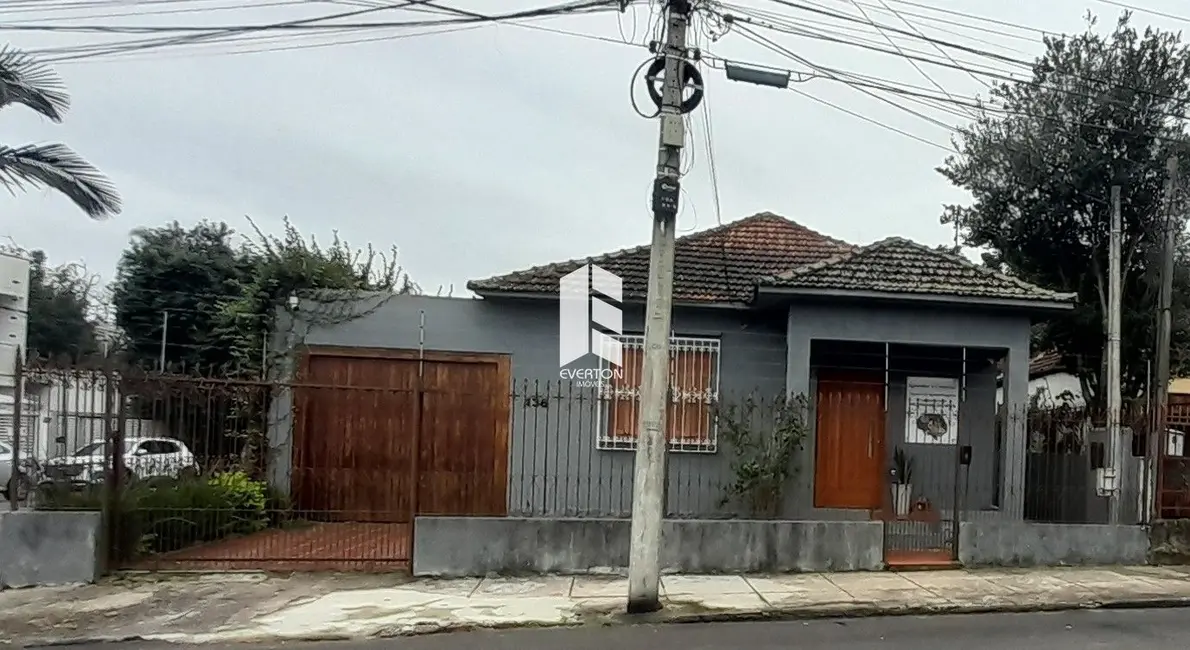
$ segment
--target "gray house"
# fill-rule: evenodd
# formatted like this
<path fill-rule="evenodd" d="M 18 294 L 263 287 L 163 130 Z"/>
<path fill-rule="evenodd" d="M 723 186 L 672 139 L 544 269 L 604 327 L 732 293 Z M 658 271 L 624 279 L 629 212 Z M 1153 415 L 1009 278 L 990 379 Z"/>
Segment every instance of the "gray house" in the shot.
<path fill-rule="evenodd" d="M 783 518 L 904 520 L 921 527 L 920 535 L 949 536 L 945 523 L 976 516 L 1021 518 L 1024 514 L 1025 420 L 1011 416 L 1027 404 L 1031 322 L 1073 307 L 1073 298 L 982 268 L 963 258 L 895 237 L 862 247 L 832 239 L 779 216 L 763 213 L 677 240 L 672 340 L 673 396 L 669 414 L 668 509 L 672 517 L 749 516 L 736 504 L 724 501 L 724 486 L 733 479 L 733 451 L 722 440 L 710 406 L 755 397 L 805 396 L 812 430 L 795 460 L 797 471 L 779 510 Z M 486 506 L 473 495 L 452 506 L 438 496 L 435 513 L 581 517 L 626 515 L 629 508 L 649 250 L 643 246 L 583 259 L 553 263 L 468 283 L 479 299 L 398 296 L 379 301 L 360 318 L 330 325 L 308 325 L 300 341 L 310 353 L 413 366 L 431 362 L 458 375 L 433 390 L 472 390 L 421 422 L 442 422 L 475 404 L 468 424 L 421 430 L 421 444 L 458 445 L 459 452 L 421 452 L 419 492 L 440 494 L 479 476 Z M 559 370 L 559 286 L 563 277 L 590 264 L 621 278 L 623 290 L 622 366 L 597 385 L 577 385 Z M 283 435 L 274 442 L 287 481 L 302 445 Z M 1001 370 L 1005 410 L 997 410 L 997 380 Z M 602 362 L 592 356 L 574 365 L 595 368 Z M 910 484 L 900 500 L 893 481 Z M 915 538 L 911 548 L 939 548 Z M 490 399 L 473 396 L 484 390 L 500 393 Z M 324 426 L 345 427 L 328 415 Z M 431 514 L 422 503 L 415 512 Z"/>

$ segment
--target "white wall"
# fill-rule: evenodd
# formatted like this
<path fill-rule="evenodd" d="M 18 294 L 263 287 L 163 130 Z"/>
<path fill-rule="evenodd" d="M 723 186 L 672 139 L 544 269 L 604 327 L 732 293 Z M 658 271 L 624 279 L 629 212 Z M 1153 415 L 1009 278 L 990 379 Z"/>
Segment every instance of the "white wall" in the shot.
<path fill-rule="evenodd" d="M 103 439 L 105 435 L 104 418 L 106 403 L 106 384 L 101 374 L 81 373 L 66 380 L 62 377 L 52 376 L 50 385 L 41 385 L 30 399 L 36 406 L 37 419 L 31 424 L 35 428 L 30 439 L 34 441 L 31 453 L 39 460 L 66 454 L 86 444 Z M 130 419 L 124 422 L 126 437 L 149 437 L 167 434 L 164 424 L 150 420 Z M 120 405 L 120 396 L 116 395 L 113 404 Z M 28 432 L 23 432 L 22 437 L 30 436 Z M 58 438 L 65 438 L 64 442 L 58 442 Z"/>
<path fill-rule="evenodd" d="M 1062 372 L 1035 378 L 1030 380 L 1028 386 L 1028 393 L 1031 398 L 1040 394 L 1042 401 L 1050 401 L 1054 403 L 1065 403 L 1075 407 L 1080 407 L 1086 404 L 1079 379 L 1074 374 Z M 998 387 L 996 399 L 998 406 L 1003 403 L 1003 389 Z"/>

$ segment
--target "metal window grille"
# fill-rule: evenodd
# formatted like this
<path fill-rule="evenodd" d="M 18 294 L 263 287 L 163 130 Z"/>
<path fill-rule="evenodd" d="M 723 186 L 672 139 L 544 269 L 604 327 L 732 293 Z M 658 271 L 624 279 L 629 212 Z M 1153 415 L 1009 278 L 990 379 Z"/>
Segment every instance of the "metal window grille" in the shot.
<path fill-rule="evenodd" d="M 717 432 L 713 409 L 719 395 L 720 359 L 720 343 L 719 339 L 692 337 L 670 337 L 670 393 L 667 415 L 666 436 L 670 451 L 712 453 L 717 450 Z M 615 369 L 603 361 L 600 375 L 605 378 L 599 385 L 600 406 L 598 412 L 596 448 L 603 450 L 631 450 L 636 448 L 640 407 L 640 388 L 644 354 L 644 337 L 640 335 L 624 335 L 617 338 L 622 344 L 622 366 Z"/>

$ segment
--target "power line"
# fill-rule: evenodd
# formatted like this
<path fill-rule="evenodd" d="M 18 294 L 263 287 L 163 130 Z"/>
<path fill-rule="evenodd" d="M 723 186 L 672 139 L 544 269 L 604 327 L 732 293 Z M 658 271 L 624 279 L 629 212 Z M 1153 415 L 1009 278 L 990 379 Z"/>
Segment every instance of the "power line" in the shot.
<path fill-rule="evenodd" d="M 1190 23 L 1190 17 L 1182 16 L 1177 15 L 1157 10 L 1139 6 L 1115 0 L 1095 0 L 1101 3 L 1152 15 Z"/>
<path fill-rule="evenodd" d="M 908 27 L 921 37 L 925 39 L 925 34 L 906 18 L 902 14 L 891 8 L 885 0 L 879 0 L 882 6 L 898 18 Z M 958 63 L 946 50 L 936 43 L 931 43 L 936 51 L 937 51 L 950 61 L 957 65 Z M 991 86 L 983 79 L 971 72 L 967 72 L 972 78 L 986 87 L 991 89 Z M 857 5 L 860 6 L 858 0 L 850 0 Z"/>
<path fill-rule="evenodd" d="M 941 8 L 908 0 L 889 0 L 896 4 L 916 7 L 943 14 L 967 18 L 985 23 L 1032 32 L 1045 36 L 1062 36 L 1061 33 L 1044 30 L 1007 21 L 979 16 L 968 12 Z"/>
<path fill-rule="evenodd" d="M 285 30 L 354 29 L 369 29 L 395 27 L 424 27 L 463 22 L 489 22 L 577 13 L 590 8 L 609 8 L 615 4 L 614 0 L 590 0 L 583 2 L 576 2 L 491 16 L 456 10 L 463 18 L 448 20 L 397 21 L 323 24 L 330 21 L 425 4 L 432 0 L 405 0 L 401 3 L 370 7 L 353 11 L 274 23 L 224 25 L 220 26 L 166 25 L 141 26 L 135 25 L 57 25 L 0 23 L 0 30 L 13 31 L 77 33 L 146 34 L 224 32 L 228 33 Z"/>
<path fill-rule="evenodd" d="M 871 19 L 858 2 L 852 0 L 854 5 L 869 23 L 881 33 L 890 45 L 903 55 L 905 54 L 893 38 L 886 33 L 875 21 Z M 913 60 L 908 58 L 906 59 L 915 70 L 940 91 L 950 97 L 949 92 Z M 945 56 L 950 57 L 947 53 L 935 44 L 935 47 Z"/>
<path fill-rule="evenodd" d="M 328 35 L 341 35 L 366 30 L 428 28 L 446 28 L 414 35 L 421 35 L 462 31 L 462 27 L 489 24 L 508 24 L 546 31 L 551 29 L 511 21 L 607 11 L 616 6 L 615 0 L 585 0 L 488 16 L 428 4 L 431 0 L 405 0 L 404 4 L 370 6 L 359 10 L 297 20 L 257 25 L 241 25 L 189 28 L 195 32 L 163 38 L 131 39 L 114 43 L 110 42 L 43 50 L 38 54 L 60 54 L 46 61 L 50 63 L 70 62 L 102 56 L 124 55 L 152 49 L 184 45 L 189 46 L 213 43 L 244 42 L 253 38 L 265 41 L 272 31 L 280 31 L 287 36 L 300 36 L 310 31 Z M 446 19 L 348 24 L 321 24 L 326 21 L 396 8 L 406 10 L 431 6 L 442 10 L 463 12 L 464 16 Z M 353 39 L 347 42 L 365 42 L 395 39 L 401 36 Z M 284 49 L 301 49 L 305 47 L 325 47 L 334 43 L 317 43 Z M 602 40 L 595 36 L 570 32 L 567 34 Z M 156 28 L 148 28 L 148 32 L 116 32 L 121 33 L 156 33 Z M 276 51 L 267 48 L 255 51 Z M 105 30 L 112 26 L 98 26 Z M 556 32 L 567 33 L 565 29 Z"/>
<path fill-rule="evenodd" d="M 90 20 L 106 18 L 142 17 L 152 15 L 169 15 L 209 13 L 227 11 L 238 11 L 282 7 L 290 7 L 308 5 L 310 0 L 272 0 L 255 4 L 237 3 L 227 6 L 181 8 L 102 13 L 82 16 L 41 16 L 37 18 L 23 19 L 8 22 L 5 24 L 18 25 L 38 22 L 76 21 L 82 18 Z M 205 0 L 182 0 L 192 2 L 201 2 Z M 0 17 L 6 12 L 0 8 Z M 224 3 L 228 0 L 217 0 Z"/>
<path fill-rule="evenodd" d="M 882 25 L 883 29 L 911 38 L 915 38 L 979 56 L 1015 65 L 1032 71 L 1035 63 L 940 39 L 921 35 L 913 32 Z M 848 15 L 787 0 L 769 0 L 767 1 L 792 8 L 833 17 L 840 20 L 863 23 L 861 19 Z M 1163 99 L 1180 99 L 1171 96 L 1122 85 L 1109 80 L 1079 75 L 1071 75 L 1080 80 L 1148 95 Z M 930 61 L 936 65 L 941 63 L 936 61 Z M 1186 119 L 1183 114 L 1181 118 Z"/>
<path fill-rule="evenodd" d="M 833 69 L 820 66 L 766 38 L 747 28 L 741 28 L 741 31 L 758 43 L 786 56 L 839 81 L 846 81 L 839 78 Z M 953 131 L 956 127 L 944 123 L 931 117 L 904 107 L 888 99 L 863 88 L 857 88 L 860 92 L 880 101 L 891 105 L 899 109 L 907 112 L 919 118 L 949 131 Z"/>
<path fill-rule="evenodd" d="M 136 43 L 118 44 L 114 49 L 98 50 L 72 57 L 61 57 L 46 61 L 51 63 L 66 60 L 89 58 L 99 56 L 178 45 L 190 44 L 209 39 L 217 39 L 221 36 L 225 36 L 281 28 L 291 28 L 297 25 L 312 25 L 322 21 L 348 17 L 355 17 L 376 12 L 420 4 L 423 4 L 429 0 L 404 0 L 403 4 L 394 4 L 371 7 L 350 12 L 345 12 L 312 18 L 301 19 L 259 26 L 242 26 L 219 28 L 202 28 L 201 33 L 191 34 L 159 40 L 146 40 Z M 0 29 L 7 28 L 0 24 Z M 337 29 L 343 29 L 340 24 Z"/>
<path fill-rule="evenodd" d="M 973 67 L 970 63 L 962 64 L 927 57 L 923 57 L 825 35 L 789 29 L 747 16 L 728 14 L 723 17 L 732 22 L 743 22 L 776 31 L 790 33 L 865 49 L 894 56 L 913 59 L 934 65 L 977 74 L 1002 81 L 1019 84 L 1030 80 L 1011 76 L 993 69 Z M 1186 103 L 1188 99 L 1132 87 L 1103 80 L 1079 75 L 1071 75 L 1077 79 L 1149 96 L 1158 99 Z M 1090 95 L 1054 86 L 1052 90 L 1083 98 L 1096 99 Z M 1185 121 L 1189 117 L 1182 113 L 1162 113 L 1163 116 Z M 1022 66 L 1026 65 L 1031 68 L 1033 64 L 1021 62 Z M 770 0 L 774 2 L 782 2 L 785 0 Z"/>
<path fill-rule="evenodd" d="M 136 61 L 192 58 L 198 56 L 222 56 L 269 53 L 384 42 L 465 32 L 493 27 L 496 23 L 476 23 L 450 27 L 443 27 L 418 31 L 401 30 L 397 33 L 354 38 L 341 38 L 358 32 L 353 29 L 335 33 L 263 34 L 238 37 L 229 37 L 195 44 L 176 54 L 101 52 L 101 55 L 117 57 L 122 61 Z M 30 54 L 47 55 L 63 55 L 47 61 L 62 64 L 101 62 L 98 58 L 67 56 L 110 48 L 112 43 L 32 50 Z M 509 23 L 500 24 L 522 29 L 623 46 L 645 47 L 641 44 L 625 43 L 618 39 L 580 32 L 526 23 Z M 320 42 L 299 42 L 307 39 L 336 39 Z M 210 45 L 221 49 L 200 49 Z"/>
<path fill-rule="evenodd" d="M 1013 110 L 1005 106 L 997 105 L 991 101 L 952 95 L 942 96 L 932 95 L 918 87 L 897 87 L 898 82 L 818 65 L 760 36 L 755 42 L 767 48 L 823 73 L 818 78 L 844 83 L 871 96 L 870 90 L 891 93 L 911 99 L 946 104 L 1004 115 L 1013 115 L 1057 122 L 1112 133 L 1145 137 L 1181 145 L 1190 141 L 1188 136 L 1180 137 L 1133 131 L 1109 125 L 1091 123 L 1069 118 L 1034 114 Z M 936 126 L 940 126 L 954 132 L 958 129 L 954 126 L 945 124 L 917 112 L 892 103 L 896 107 Z M 959 117 L 965 115 L 947 111 Z M 947 110 L 932 105 L 936 110 Z M 783 71 L 793 75 L 796 71 Z M 744 64 L 750 67 L 759 67 L 752 64 Z M 1079 95 L 1092 100 L 1090 96 Z"/>
<path fill-rule="evenodd" d="M 796 88 L 789 87 L 788 90 L 811 100 L 885 129 L 933 147 L 952 153 L 952 149 L 922 137 L 896 127 L 889 125 L 870 117 L 843 107 Z"/>

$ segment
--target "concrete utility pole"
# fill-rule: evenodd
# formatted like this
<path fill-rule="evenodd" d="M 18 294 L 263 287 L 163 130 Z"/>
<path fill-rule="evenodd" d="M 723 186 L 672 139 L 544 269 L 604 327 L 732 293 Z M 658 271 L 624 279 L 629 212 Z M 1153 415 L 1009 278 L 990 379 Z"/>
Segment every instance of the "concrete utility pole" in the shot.
<path fill-rule="evenodd" d="M 1108 503 L 1110 524 L 1119 524 L 1120 506 L 1123 449 L 1120 423 L 1121 399 L 1121 374 L 1120 341 L 1122 298 L 1121 240 L 1122 236 L 1121 187 L 1115 184 L 1111 189 L 1111 224 L 1109 246 L 1109 260 L 1107 381 L 1108 385 L 1107 400 L 1108 412 L 1107 417 L 1110 451 L 1108 466 L 1112 469 L 1113 474 Z"/>
<path fill-rule="evenodd" d="M 164 373 L 166 360 L 167 346 L 167 334 L 169 318 L 169 314 L 168 310 L 163 310 L 162 323 L 162 330 L 160 343 L 159 360 L 159 371 Z"/>
<path fill-rule="evenodd" d="M 1148 463 L 1151 467 L 1152 477 L 1147 483 L 1153 493 L 1149 495 L 1149 507 L 1154 508 L 1160 479 L 1160 457 L 1165 446 L 1167 426 L 1168 392 L 1170 377 L 1171 313 L 1172 290 L 1177 234 L 1175 214 L 1175 195 L 1178 186 L 1179 164 L 1177 156 L 1171 155 L 1167 161 L 1167 176 L 1164 189 L 1166 205 L 1162 259 L 1161 284 L 1159 297 L 1158 334 L 1156 347 L 1157 363 L 1155 383 L 1157 416 L 1155 420 L 1155 435 L 1150 437 Z"/>
<path fill-rule="evenodd" d="M 680 167 L 685 135 L 683 112 L 683 94 L 692 64 L 687 61 L 686 42 L 691 10 L 690 0 L 665 0 L 665 39 L 658 52 L 664 61 L 664 76 L 659 109 L 660 127 L 659 150 L 652 202 L 654 217 L 651 246 L 646 314 L 644 359 L 640 392 L 641 400 L 635 460 L 630 543 L 628 613 L 644 613 L 659 610 L 661 605 L 659 596 L 661 529 L 664 516 L 667 444 L 665 423 L 669 389 L 669 342 L 671 327 L 675 234 L 680 187 Z"/>

